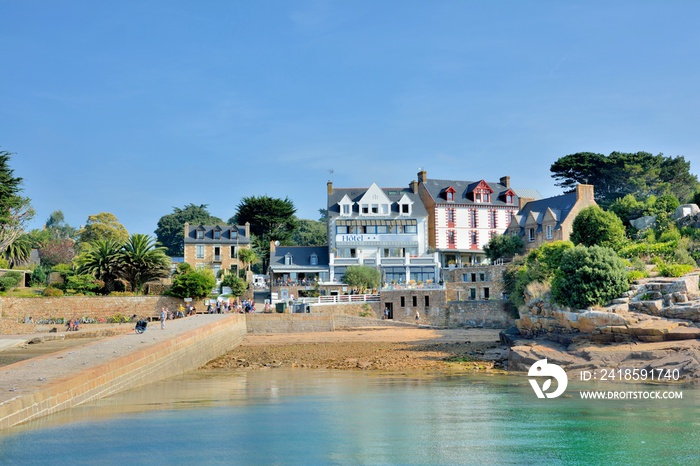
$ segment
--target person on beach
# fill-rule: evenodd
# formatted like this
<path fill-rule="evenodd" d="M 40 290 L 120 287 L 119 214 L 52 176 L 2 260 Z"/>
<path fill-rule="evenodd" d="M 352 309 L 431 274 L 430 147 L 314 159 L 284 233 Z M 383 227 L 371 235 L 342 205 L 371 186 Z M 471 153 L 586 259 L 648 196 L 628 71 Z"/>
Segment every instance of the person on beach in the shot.
<path fill-rule="evenodd" d="M 161 329 L 164 330 L 165 325 L 165 321 L 167 318 L 167 313 L 164 307 L 162 307 L 161 310 L 160 319 L 161 325 Z"/>
<path fill-rule="evenodd" d="M 417 322 L 421 321 L 420 320 L 420 316 L 418 311 L 416 311 L 415 320 Z"/>

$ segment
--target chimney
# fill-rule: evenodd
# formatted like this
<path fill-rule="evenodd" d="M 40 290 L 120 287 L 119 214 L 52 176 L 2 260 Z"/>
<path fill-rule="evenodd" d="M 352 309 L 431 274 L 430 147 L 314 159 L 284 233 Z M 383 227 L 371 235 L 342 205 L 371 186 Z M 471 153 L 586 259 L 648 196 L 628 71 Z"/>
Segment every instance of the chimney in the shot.
<path fill-rule="evenodd" d="M 251 223 L 247 222 L 245 224 L 245 237 L 250 238 L 250 224 Z"/>
<path fill-rule="evenodd" d="M 594 186 L 586 184 L 580 184 L 576 186 L 576 196 L 577 200 L 585 200 L 594 201 Z"/>
<path fill-rule="evenodd" d="M 504 187 L 510 188 L 510 176 L 502 176 L 499 181 L 501 185 L 506 186 Z"/>
<path fill-rule="evenodd" d="M 185 222 L 184 226 L 184 230 L 185 238 L 187 238 L 189 234 L 189 222 Z"/>
<path fill-rule="evenodd" d="M 518 197 L 518 200 L 519 210 L 522 210 L 525 205 L 529 202 L 535 201 L 534 200 L 534 198 L 520 197 Z"/>
<path fill-rule="evenodd" d="M 420 170 L 417 175 L 418 179 L 418 182 L 423 183 L 425 183 L 427 180 L 427 172 L 424 170 Z"/>
<path fill-rule="evenodd" d="M 274 255 L 276 248 L 275 242 L 276 241 L 272 240 L 270 242 L 270 255 L 271 257 Z"/>
<path fill-rule="evenodd" d="M 410 187 L 413 193 L 416 194 L 418 193 L 418 181 L 413 180 L 410 184 Z"/>
<path fill-rule="evenodd" d="M 333 185 L 332 181 L 328 181 L 327 184 L 327 194 L 330 195 L 333 193 Z"/>

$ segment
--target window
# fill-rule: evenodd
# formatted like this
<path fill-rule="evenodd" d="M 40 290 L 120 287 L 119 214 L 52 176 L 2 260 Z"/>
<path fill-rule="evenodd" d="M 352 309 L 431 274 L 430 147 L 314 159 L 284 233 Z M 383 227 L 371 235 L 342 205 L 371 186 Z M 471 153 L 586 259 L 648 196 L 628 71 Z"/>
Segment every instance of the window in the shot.
<path fill-rule="evenodd" d="M 364 233 L 367 234 L 376 234 L 377 232 L 377 227 L 373 225 L 369 225 L 364 227 Z"/>
<path fill-rule="evenodd" d="M 472 232 L 471 233 L 471 245 L 473 246 L 477 246 L 478 244 L 478 233 L 474 231 Z"/>
<path fill-rule="evenodd" d="M 415 225 L 406 225 L 404 228 L 404 232 L 407 234 L 416 234 L 417 232 L 417 226 Z"/>
<path fill-rule="evenodd" d="M 471 273 L 471 282 L 476 282 L 476 273 Z"/>
<path fill-rule="evenodd" d="M 533 228 L 529 228 L 528 231 L 528 241 L 530 242 L 534 242 L 535 240 L 535 229 Z"/>
<path fill-rule="evenodd" d="M 377 204 L 372 204 L 371 208 L 371 212 L 374 214 L 378 214 L 379 212 L 379 205 Z"/>
<path fill-rule="evenodd" d="M 292 265 L 292 255 L 288 253 L 289 254 L 286 254 L 284 259 L 285 265 Z"/>
<path fill-rule="evenodd" d="M 236 250 L 236 246 L 230 246 L 230 258 L 236 258 L 237 256 Z"/>
<path fill-rule="evenodd" d="M 415 296 L 412 296 L 412 303 L 413 307 L 417 307 L 417 296 L 413 295 Z"/>
<path fill-rule="evenodd" d="M 485 273 L 480 273 L 479 276 L 479 281 L 485 281 Z"/>
<path fill-rule="evenodd" d="M 553 229 L 552 225 L 547 225 L 546 228 L 546 238 L 548 239 L 552 239 L 553 237 Z"/>
<path fill-rule="evenodd" d="M 342 214 L 345 215 L 349 215 L 350 213 L 350 205 L 348 204 L 343 204 L 342 207 Z"/>
<path fill-rule="evenodd" d="M 469 274 L 463 274 L 462 277 L 462 281 L 464 282 L 468 282 L 469 280 Z"/>
<path fill-rule="evenodd" d="M 473 228 L 477 228 L 478 226 L 477 210 L 471 210 L 470 213 L 470 227 Z"/>
<path fill-rule="evenodd" d="M 429 295 L 425 295 L 424 298 L 424 303 L 425 307 L 429 307 L 430 303 L 429 305 Z"/>
<path fill-rule="evenodd" d="M 213 235 L 214 233 L 214 239 L 220 239 L 221 237 L 221 232 L 218 230 L 214 230 Z"/>
<path fill-rule="evenodd" d="M 454 192 L 451 191 L 447 191 L 446 194 L 446 200 L 449 202 L 454 202 Z"/>
<path fill-rule="evenodd" d="M 447 209 L 447 220 L 448 224 L 454 224 L 455 220 L 455 210 L 453 209 Z"/>
<path fill-rule="evenodd" d="M 318 265 L 318 257 L 316 254 L 312 254 L 310 257 L 310 265 Z"/>
<path fill-rule="evenodd" d="M 513 195 L 509 194 L 506 196 L 506 200 L 507 204 L 513 204 Z"/>
<path fill-rule="evenodd" d="M 401 204 L 401 213 L 405 214 L 409 214 L 410 212 L 410 205 L 408 204 Z"/>
<path fill-rule="evenodd" d="M 405 298 L 403 295 L 400 299 L 400 305 L 401 307 L 405 307 Z"/>
<path fill-rule="evenodd" d="M 494 210 L 493 210 L 489 212 L 489 227 L 492 228 L 497 228 L 497 212 Z"/>
<path fill-rule="evenodd" d="M 204 231 L 202 230 L 197 230 L 196 233 L 196 239 L 203 239 L 204 237 Z"/>
<path fill-rule="evenodd" d="M 470 288 L 469 291 L 470 292 L 469 299 L 471 300 L 475 300 L 476 298 L 476 288 Z"/>
<path fill-rule="evenodd" d="M 387 225 L 380 225 L 376 227 L 377 229 L 377 233 L 381 234 L 385 234 L 388 233 L 388 229 Z"/>
<path fill-rule="evenodd" d="M 488 287 L 484 287 L 483 290 L 483 299 L 488 300 L 490 299 L 490 290 Z"/>
<path fill-rule="evenodd" d="M 448 230 L 447 235 L 447 242 L 449 247 L 455 246 L 456 243 L 455 238 L 455 231 L 453 230 Z"/>
<path fill-rule="evenodd" d="M 203 259 L 204 257 L 204 246 L 202 245 L 197 245 L 196 248 L 196 258 L 199 259 Z"/>
<path fill-rule="evenodd" d="M 221 250 L 220 246 L 214 246 L 213 250 L 214 254 L 214 261 L 220 261 L 221 259 Z"/>
<path fill-rule="evenodd" d="M 348 232 L 348 227 L 343 225 L 344 226 L 336 226 L 336 234 L 347 234 Z"/>
<path fill-rule="evenodd" d="M 368 214 L 369 212 L 369 206 L 367 204 L 363 204 L 361 207 L 361 213 L 364 214 Z"/>
<path fill-rule="evenodd" d="M 385 215 L 387 215 L 389 212 L 389 205 L 387 204 L 382 204 L 381 207 L 381 213 Z"/>

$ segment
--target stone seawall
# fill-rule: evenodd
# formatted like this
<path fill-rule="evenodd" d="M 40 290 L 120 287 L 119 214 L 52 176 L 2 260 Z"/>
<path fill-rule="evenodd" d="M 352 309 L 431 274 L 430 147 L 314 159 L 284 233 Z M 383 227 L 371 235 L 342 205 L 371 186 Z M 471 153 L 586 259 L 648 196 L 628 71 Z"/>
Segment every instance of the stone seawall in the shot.
<path fill-rule="evenodd" d="M 247 331 L 254 334 L 275 333 L 327 332 L 343 329 L 362 327 L 398 326 L 413 325 L 370 317 L 362 317 L 340 314 L 323 315 L 315 314 L 246 314 Z"/>
<path fill-rule="evenodd" d="M 89 359 L 96 351 L 90 346 L 84 348 L 85 354 L 66 356 L 58 360 L 54 357 L 31 360 L 32 367 L 27 366 L 28 361 L 4 367 L 3 383 L 23 383 L 10 380 L 13 373 L 24 373 L 27 394 L 21 394 L 8 398 L 11 394 L 4 394 L 5 400 L 0 397 L 0 429 L 9 427 L 129 389 L 189 372 L 200 367 L 209 361 L 235 348 L 242 340 L 246 333 L 245 315 L 229 314 L 224 316 L 199 317 L 175 321 L 168 326 L 178 333 L 170 338 L 136 348 L 130 352 L 126 348 L 133 348 L 138 337 L 132 334 L 114 337 L 100 343 L 108 361 L 81 370 L 71 366 L 71 358 Z M 39 371 L 46 377 L 46 382 L 38 382 L 34 374 Z M 120 351 L 126 352 L 124 356 L 113 357 Z M 46 373 L 56 373 L 52 380 Z"/>

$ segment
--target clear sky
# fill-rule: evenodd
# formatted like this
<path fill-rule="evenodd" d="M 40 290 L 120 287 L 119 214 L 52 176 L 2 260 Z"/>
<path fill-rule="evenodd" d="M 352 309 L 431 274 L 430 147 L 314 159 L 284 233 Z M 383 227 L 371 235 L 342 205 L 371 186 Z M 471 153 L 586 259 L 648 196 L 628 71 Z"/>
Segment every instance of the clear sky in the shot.
<path fill-rule="evenodd" d="M 331 178 L 336 187 L 407 186 L 422 166 L 431 178 L 493 181 L 510 174 L 513 187 L 538 189 L 545 196 L 560 194 L 548 169 L 558 157 L 577 152 L 643 151 L 686 156 L 697 175 L 700 164 L 700 1 L 426 1 L 395 0 L 299 1 L 172 1 L 65 1 L 0 0 L 0 148 L 15 153 L 11 162 L 38 214 L 30 227 L 40 227 L 54 210 L 62 210 L 70 226 L 83 225 L 90 214 L 113 212 L 130 232 L 153 234 L 160 217 L 190 203 L 208 205 L 209 212 L 227 221 L 244 196 L 290 197 L 300 218 L 316 218 L 326 202 L 326 182 Z"/>

